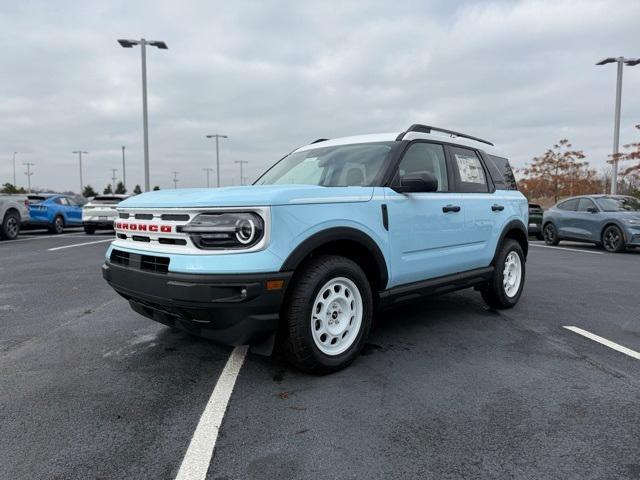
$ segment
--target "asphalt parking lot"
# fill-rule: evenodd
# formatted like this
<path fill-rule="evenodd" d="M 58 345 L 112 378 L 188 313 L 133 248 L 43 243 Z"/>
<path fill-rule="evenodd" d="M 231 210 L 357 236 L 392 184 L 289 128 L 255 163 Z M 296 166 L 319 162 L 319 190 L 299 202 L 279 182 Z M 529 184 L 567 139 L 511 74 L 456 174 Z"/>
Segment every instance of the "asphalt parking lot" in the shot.
<path fill-rule="evenodd" d="M 194 458 L 204 463 L 208 479 L 487 478 L 640 478 L 640 360 L 632 355 L 640 350 L 640 252 L 610 255 L 594 247 L 568 244 L 554 249 L 533 241 L 527 265 L 527 282 L 522 299 L 515 309 L 500 313 L 487 310 L 476 291 L 463 291 L 381 313 L 362 357 L 348 369 L 328 377 L 313 377 L 295 371 L 280 359 L 247 354 L 237 377 L 211 458 Z M 99 266 L 112 233 L 89 236 L 78 231 L 58 236 L 29 231 L 14 242 L 0 242 L 0 479 L 157 479 L 198 478 L 180 467 L 232 350 L 171 330 L 135 314 L 102 280 Z M 572 325 L 612 342 L 609 346 L 565 328 Z M 625 353 L 613 349 L 616 344 L 631 349 Z"/>

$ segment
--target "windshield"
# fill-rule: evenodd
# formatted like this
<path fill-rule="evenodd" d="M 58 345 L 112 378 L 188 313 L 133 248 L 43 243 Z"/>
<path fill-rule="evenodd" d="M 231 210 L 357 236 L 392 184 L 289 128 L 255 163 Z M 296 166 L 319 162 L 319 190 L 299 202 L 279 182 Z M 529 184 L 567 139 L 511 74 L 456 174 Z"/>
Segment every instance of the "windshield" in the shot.
<path fill-rule="evenodd" d="M 640 211 L 640 200 L 633 197 L 602 197 L 595 199 L 601 209 L 608 212 L 625 211 Z"/>
<path fill-rule="evenodd" d="M 315 185 L 331 187 L 352 186 L 373 186 L 383 171 L 383 167 L 393 148 L 395 142 L 378 142 L 315 148 L 290 154 L 277 163 L 255 182 L 256 185 L 275 185 L 292 184 Z"/>

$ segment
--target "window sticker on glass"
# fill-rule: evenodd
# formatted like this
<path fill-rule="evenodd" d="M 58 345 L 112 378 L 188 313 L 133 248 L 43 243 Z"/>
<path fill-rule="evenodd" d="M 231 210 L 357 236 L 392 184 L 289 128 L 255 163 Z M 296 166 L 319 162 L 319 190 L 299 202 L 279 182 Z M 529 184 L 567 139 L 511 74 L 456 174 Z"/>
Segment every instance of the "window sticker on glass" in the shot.
<path fill-rule="evenodd" d="M 485 180 L 484 172 L 480 163 L 477 157 L 458 153 L 455 153 L 455 156 L 459 172 L 461 182 L 471 183 L 484 184 Z"/>

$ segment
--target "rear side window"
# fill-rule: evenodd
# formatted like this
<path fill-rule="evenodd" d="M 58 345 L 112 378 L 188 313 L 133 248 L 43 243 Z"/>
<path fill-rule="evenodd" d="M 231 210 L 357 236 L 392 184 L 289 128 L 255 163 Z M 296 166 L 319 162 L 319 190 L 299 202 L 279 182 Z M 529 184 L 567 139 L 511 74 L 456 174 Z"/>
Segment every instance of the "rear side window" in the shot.
<path fill-rule="evenodd" d="M 508 159 L 492 155 L 487 155 L 488 158 L 487 167 L 495 183 L 496 189 L 505 190 L 518 190 L 515 176 L 508 160 Z"/>
<path fill-rule="evenodd" d="M 568 211 L 576 211 L 578 206 L 578 199 L 571 199 L 560 203 L 557 206 L 558 209 Z"/>
<path fill-rule="evenodd" d="M 444 146 L 437 144 L 422 142 L 416 142 L 409 146 L 400 163 L 398 169 L 399 176 L 394 183 L 399 183 L 399 177 L 410 174 L 423 173 L 431 173 L 438 179 L 438 191 L 448 191 L 448 183 Z"/>
<path fill-rule="evenodd" d="M 487 180 L 484 169 L 480 160 L 476 153 L 472 150 L 459 147 L 450 147 L 453 163 L 454 174 L 457 182 L 459 191 L 465 193 L 485 193 L 489 191 Z"/>

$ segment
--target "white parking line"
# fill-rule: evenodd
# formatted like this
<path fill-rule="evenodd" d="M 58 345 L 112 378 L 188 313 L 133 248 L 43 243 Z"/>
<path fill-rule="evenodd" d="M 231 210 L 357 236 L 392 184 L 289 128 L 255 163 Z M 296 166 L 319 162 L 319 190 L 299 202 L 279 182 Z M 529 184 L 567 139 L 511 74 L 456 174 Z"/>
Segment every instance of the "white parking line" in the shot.
<path fill-rule="evenodd" d="M 598 252 L 590 250 L 585 250 L 572 248 L 543 245 L 533 243 L 529 242 L 530 246 L 560 250 L 572 251 L 576 252 L 587 253 L 603 255 L 605 253 L 601 252 Z"/>
<path fill-rule="evenodd" d="M 98 240 L 99 241 L 85 242 L 81 243 L 62 246 L 59 247 L 49 248 L 48 251 L 55 251 L 63 249 L 71 248 L 81 246 L 94 244 L 106 242 L 110 242 L 114 240 L 113 238 L 108 238 L 110 239 Z"/>
<path fill-rule="evenodd" d="M 247 353 L 247 345 L 234 348 L 217 382 L 206 406 L 201 416 L 175 480 L 204 480 L 207 474 L 212 457 L 220 427 L 237 378 Z"/>
<path fill-rule="evenodd" d="M 31 236 L 27 236 L 21 235 L 18 239 L 10 241 L 5 241 L 0 243 L 0 244 L 5 245 L 9 245 L 26 241 L 42 239 L 52 238 L 56 238 L 65 239 L 63 238 L 85 235 L 87 234 L 83 232 L 78 232 L 76 233 L 62 234 L 42 235 L 34 236 L 36 235 Z"/>
<path fill-rule="evenodd" d="M 564 328 L 604 345 L 617 351 L 625 354 L 633 358 L 640 360 L 640 353 L 637 352 L 626 347 L 622 346 L 604 338 L 582 329 L 574 326 L 564 326 Z"/>

